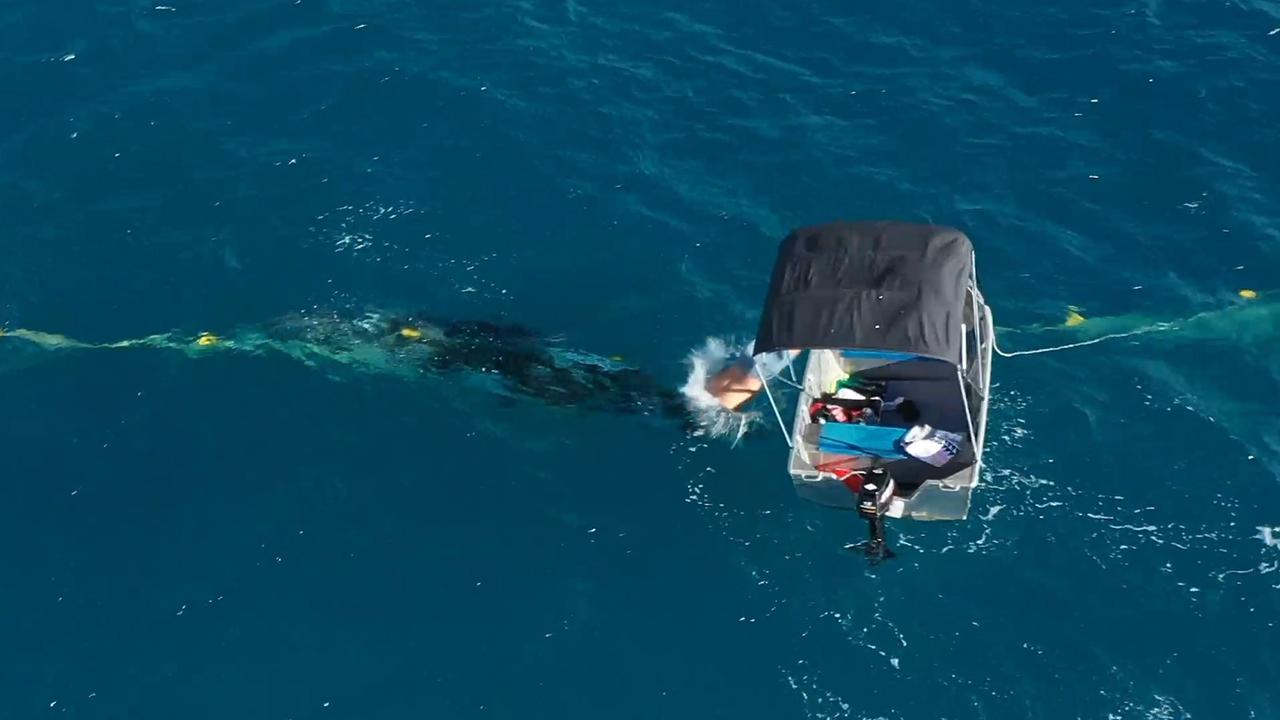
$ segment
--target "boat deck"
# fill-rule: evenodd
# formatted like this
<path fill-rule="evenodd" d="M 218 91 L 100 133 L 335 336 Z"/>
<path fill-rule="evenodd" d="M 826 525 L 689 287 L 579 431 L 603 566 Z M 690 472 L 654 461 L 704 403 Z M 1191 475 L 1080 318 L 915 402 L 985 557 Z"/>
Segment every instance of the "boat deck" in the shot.
<path fill-rule="evenodd" d="M 844 357 L 832 350 L 811 350 L 801 381 L 803 389 L 797 404 L 792 433 L 793 445 L 788 468 L 795 479 L 835 479 L 829 468 L 864 469 L 877 466 L 889 468 L 899 487 L 899 495 L 908 495 L 927 480 L 949 478 L 974 464 L 973 442 L 970 436 L 954 368 L 946 363 L 924 359 L 887 363 Z M 855 371 L 861 379 L 885 381 L 885 401 L 900 397 L 912 401 L 920 413 L 919 422 L 963 435 L 968 441 L 958 456 L 941 468 L 913 459 L 888 460 L 869 456 L 823 451 L 818 444 L 823 425 L 809 421 L 808 407 L 811 401 L 834 387 L 835 381 Z M 907 429 L 916 423 L 907 421 L 897 410 L 885 410 L 879 425 Z"/>

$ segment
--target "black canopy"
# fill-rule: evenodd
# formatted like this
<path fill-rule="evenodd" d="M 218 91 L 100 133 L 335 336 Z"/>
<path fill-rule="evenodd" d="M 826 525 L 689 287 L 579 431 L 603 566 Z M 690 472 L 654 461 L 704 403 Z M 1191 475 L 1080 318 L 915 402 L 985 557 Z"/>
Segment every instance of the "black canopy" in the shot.
<path fill-rule="evenodd" d="M 960 363 L 963 338 L 961 332 L 968 283 L 972 273 L 972 244 L 962 232 L 946 227 L 886 221 L 825 224 L 793 230 L 781 244 L 754 347 L 756 354 L 784 349 L 861 348 L 905 352 Z"/>

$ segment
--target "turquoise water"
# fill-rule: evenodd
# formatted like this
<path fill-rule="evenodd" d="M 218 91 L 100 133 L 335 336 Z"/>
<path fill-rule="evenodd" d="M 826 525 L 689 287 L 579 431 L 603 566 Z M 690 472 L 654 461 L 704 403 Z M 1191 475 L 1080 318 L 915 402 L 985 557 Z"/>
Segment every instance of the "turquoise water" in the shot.
<path fill-rule="evenodd" d="M 735 448 L 654 418 L 583 412 L 499 398 L 466 377 L 424 378 L 310 367 L 280 355 L 190 354 L 154 349 L 44 353 L 0 341 L 0 559 L 0 718 L 766 717 L 771 718 L 1280 718 L 1280 371 L 1280 329 L 1265 321 L 1224 323 L 998 363 L 984 482 L 966 523 L 894 525 L 899 560 L 873 569 L 842 547 L 864 533 L 853 517 L 797 501 L 784 472 L 785 446 L 762 425 Z M 1273 293 L 1280 261 L 1280 138 L 1280 9 L 1273 2 L 969 3 L 888 4 L 499 2 L 479 5 L 334 0 L 41 3 L 0 3 L 0 218 L 0 323 L 99 343 L 169 331 L 227 333 L 289 314 L 424 309 L 443 317 L 511 320 L 564 338 L 566 346 L 625 359 L 678 387 L 686 354 L 709 336 L 751 337 L 777 243 L 789 228 L 837 218 L 893 217 L 958 225 L 974 239 L 984 289 L 1003 328 L 1058 322 L 1069 304 L 1089 315 L 1171 320 L 1234 305 L 1241 287 Z M 1005 350 L 1037 340 L 1010 333 Z"/>

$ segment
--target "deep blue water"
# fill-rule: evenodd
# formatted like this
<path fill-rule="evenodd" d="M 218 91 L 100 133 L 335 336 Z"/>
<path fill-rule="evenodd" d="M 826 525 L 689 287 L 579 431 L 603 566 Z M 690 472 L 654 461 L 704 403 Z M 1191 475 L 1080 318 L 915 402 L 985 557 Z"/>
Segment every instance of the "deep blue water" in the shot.
<path fill-rule="evenodd" d="M 797 501 L 784 471 L 785 446 L 763 426 L 735 449 L 654 420 L 496 402 L 467 383 L 319 371 L 281 357 L 132 350 L 32 354 L 0 340 L 0 718 L 853 718 L 1280 718 L 1280 365 L 1280 327 L 1222 323 L 1219 330 L 1150 337 L 998 363 L 985 480 L 966 523 L 894 525 L 901 558 L 874 569 L 841 548 L 864 532 L 853 517 Z M 709 335 L 751 336 L 777 243 L 789 228 L 839 218 L 900 218 L 958 225 L 974 239 L 983 286 L 1004 328 L 1059 321 L 1068 303 L 1090 315 L 1174 319 L 1231 305 L 1242 287 L 1274 292 L 1280 261 L 1280 6 L 1267 0 L 1028 3 L 506 2 L 463 4 L 375 0 L 96 2 L 0 2 L 0 323 L 102 342 L 173 330 L 222 332 L 300 311 L 423 307 L 446 317 L 518 320 L 592 352 L 620 355 L 677 386 L 685 354 Z"/>

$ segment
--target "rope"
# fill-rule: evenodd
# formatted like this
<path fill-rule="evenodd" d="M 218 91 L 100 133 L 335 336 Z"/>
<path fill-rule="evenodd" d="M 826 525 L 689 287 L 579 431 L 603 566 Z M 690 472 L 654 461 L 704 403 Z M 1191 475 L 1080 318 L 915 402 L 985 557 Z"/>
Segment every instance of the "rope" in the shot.
<path fill-rule="evenodd" d="M 1158 323 L 1130 331 L 1105 335 L 1088 340 L 1050 347 L 1009 352 L 1003 351 L 998 345 L 993 334 L 993 350 L 1002 357 L 1008 358 L 1047 353 L 1093 345 L 1110 340 L 1136 336 L 1154 332 L 1170 330 L 1175 328 L 1174 323 Z"/>

